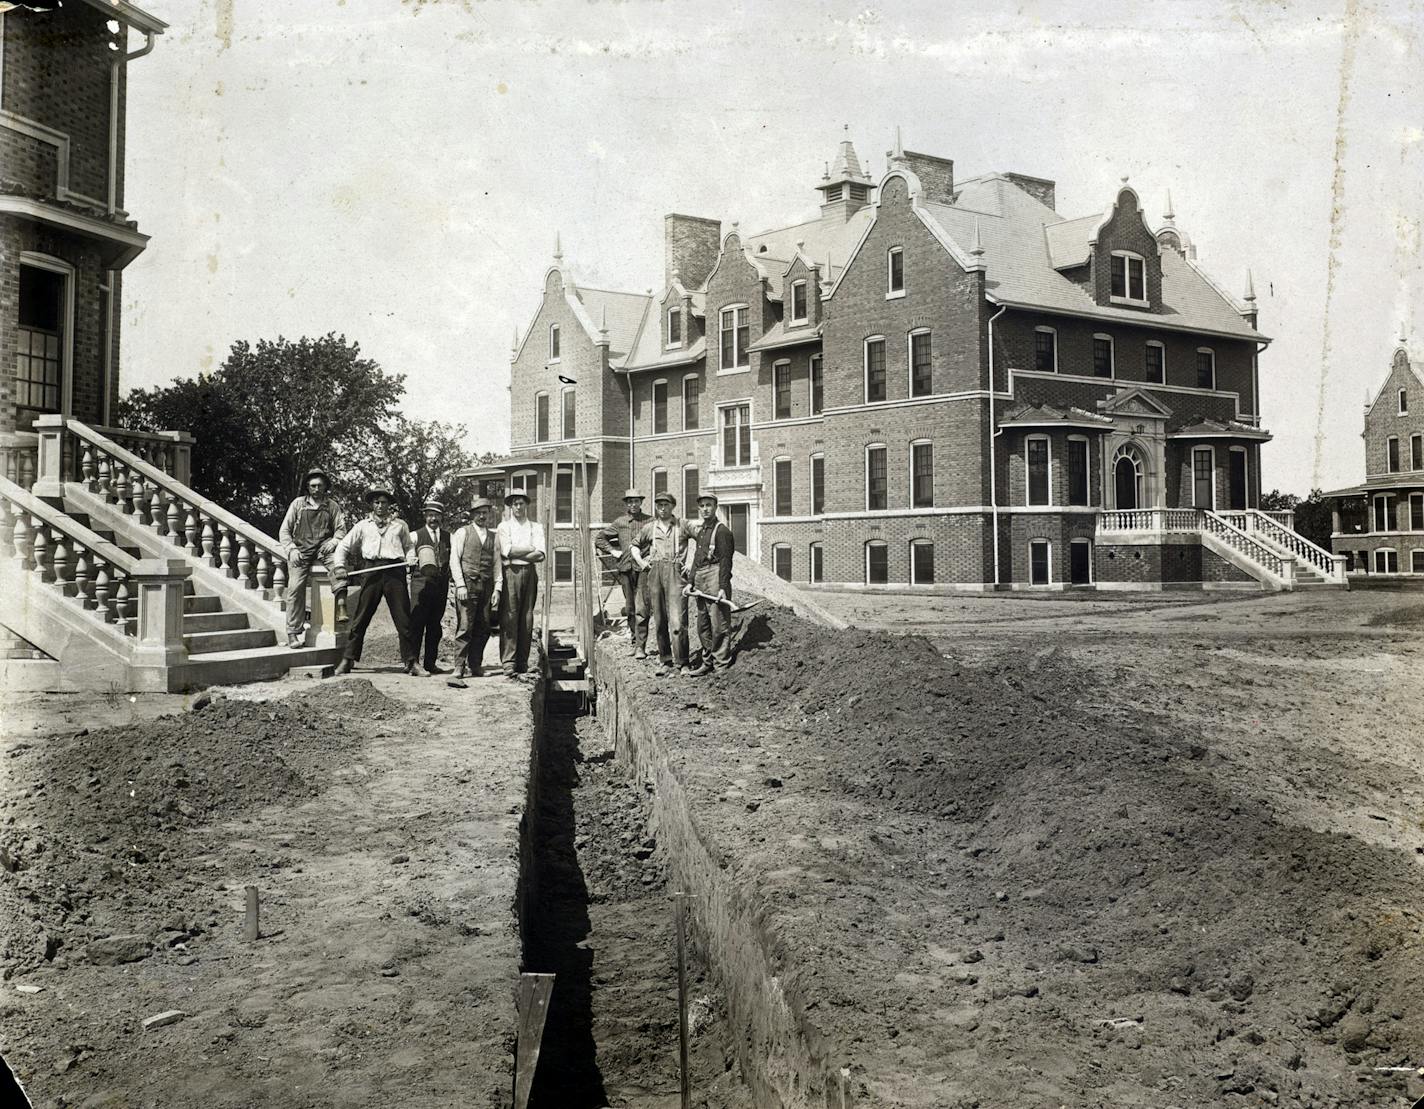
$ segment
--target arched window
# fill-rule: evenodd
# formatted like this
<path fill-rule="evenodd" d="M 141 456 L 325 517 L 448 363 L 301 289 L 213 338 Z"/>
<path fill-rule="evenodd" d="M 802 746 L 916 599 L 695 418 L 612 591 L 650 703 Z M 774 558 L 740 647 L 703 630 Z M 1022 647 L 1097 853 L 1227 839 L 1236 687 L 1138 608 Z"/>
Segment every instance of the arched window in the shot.
<path fill-rule="evenodd" d="M 548 358 L 551 362 L 560 360 L 560 328 L 558 324 L 551 324 L 549 328 L 549 353 Z"/>
<path fill-rule="evenodd" d="M 867 584 L 888 584 L 888 544 L 882 540 L 870 540 L 865 545 L 865 580 Z"/>
<path fill-rule="evenodd" d="M 667 332 L 665 344 L 668 347 L 679 347 L 682 342 L 682 311 L 680 307 L 670 307 L 667 312 Z"/>
<path fill-rule="evenodd" d="M 1130 510 L 1143 507 L 1144 495 L 1142 458 L 1136 448 L 1125 443 L 1116 451 L 1113 461 L 1113 486 L 1115 495 L 1114 507 L 1120 510 Z"/>
<path fill-rule="evenodd" d="M 926 538 L 911 539 L 909 552 L 910 568 L 910 584 L 915 585 L 929 585 L 935 583 L 935 554 L 933 541 Z"/>
<path fill-rule="evenodd" d="M 538 443 L 548 442 L 549 438 L 549 393 L 541 391 L 535 395 L 535 438 Z"/>

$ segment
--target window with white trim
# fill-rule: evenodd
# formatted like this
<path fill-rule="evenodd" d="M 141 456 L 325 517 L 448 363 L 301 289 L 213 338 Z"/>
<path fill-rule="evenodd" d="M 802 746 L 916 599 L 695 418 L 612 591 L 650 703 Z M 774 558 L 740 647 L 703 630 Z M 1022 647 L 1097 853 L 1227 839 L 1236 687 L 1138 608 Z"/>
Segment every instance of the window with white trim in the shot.
<path fill-rule="evenodd" d="M 1227 496 L 1227 506 L 1229 510 L 1242 511 L 1248 509 L 1249 485 L 1249 453 L 1244 446 L 1231 446 L 1228 451 Z"/>
<path fill-rule="evenodd" d="M 1397 415 L 1408 415 L 1408 403 L 1407 390 L 1403 388 L 1398 390 L 1398 400 Z"/>
<path fill-rule="evenodd" d="M 910 584 L 915 585 L 930 585 L 935 583 L 935 559 L 934 544 L 932 540 L 921 538 L 910 541 L 909 557 L 910 563 Z"/>
<path fill-rule="evenodd" d="M 1416 548 L 1411 551 L 1411 573 L 1418 574 L 1424 573 L 1424 549 Z"/>
<path fill-rule="evenodd" d="M 790 289 L 790 323 L 795 324 L 805 324 L 808 320 L 808 307 L 807 284 L 806 280 L 799 280 L 792 283 Z"/>
<path fill-rule="evenodd" d="M 668 473 L 666 468 L 662 467 L 654 467 L 651 472 L 651 478 L 652 492 L 655 499 L 658 494 L 668 492 Z"/>
<path fill-rule="evenodd" d="M 808 551 L 809 559 L 809 569 L 808 580 L 813 583 L 818 583 L 824 580 L 823 561 L 823 546 L 821 542 L 814 542 L 809 545 Z"/>
<path fill-rule="evenodd" d="M 554 518 L 555 524 L 569 525 L 573 523 L 574 487 L 574 474 L 571 470 L 558 470 L 555 474 L 555 495 Z"/>
<path fill-rule="evenodd" d="M 690 515 L 695 511 L 700 488 L 698 467 L 694 465 L 684 465 L 683 470 L 682 493 L 682 503 L 684 515 Z"/>
<path fill-rule="evenodd" d="M 888 584 L 888 544 L 882 540 L 870 540 L 865 545 L 865 580 L 867 584 Z"/>
<path fill-rule="evenodd" d="M 1424 493 L 1411 493 L 1409 498 L 1410 531 L 1424 531 Z"/>
<path fill-rule="evenodd" d="M 572 387 L 563 389 L 561 397 L 562 427 L 562 438 L 567 440 L 576 438 L 577 433 L 576 418 L 576 393 Z"/>
<path fill-rule="evenodd" d="M 918 440 L 910 443 L 910 474 L 911 508 L 927 508 L 934 506 L 934 481 L 933 448 L 930 440 Z"/>
<path fill-rule="evenodd" d="M 886 400 L 886 381 L 885 340 L 883 336 L 873 336 L 866 339 L 864 343 L 864 396 L 867 404 Z"/>
<path fill-rule="evenodd" d="M 1115 251 L 1111 253 L 1110 301 L 1141 305 L 1147 305 L 1146 274 L 1146 264 L 1143 256 L 1127 251 Z"/>
<path fill-rule="evenodd" d="M 779 420 L 791 419 L 792 413 L 791 374 L 791 362 L 781 361 L 773 364 L 773 399 L 774 403 L 773 418 Z"/>
<path fill-rule="evenodd" d="M 559 361 L 561 357 L 560 352 L 560 326 L 557 324 L 551 324 L 549 328 L 548 347 L 548 359 L 550 362 Z"/>
<path fill-rule="evenodd" d="M 885 510 L 888 506 L 887 453 L 884 444 L 875 444 L 866 447 L 865 457 L 866 509 L 872 511 Z"/>
<path fill-rule="evenodd" d="M 668 420 L 667 405 L 668 384 L 666 380 L 660 379 L 653 382 L 653 434 L 662 434 L 668 432 Z"/>
<path fill-rule="evenodd" d="M 1070 540 L 1069 583 L 1075 585 L 1089 585 L 1093 582 L 1092 565 L 1092 541 L 1087 538 L 1074 538 Z"/>
<path fill-rule="evenodd" d="M 1067 501 L 1070 506 L 1089 506 L 1089 442 L 1086 436 L 1069 436 L 1067 443 L 1067 474 L 1068 480 Z"/>
<path fill-rule="evenodd" d="M 905 292 L 905 280 L 903 251 L 902 247 L 892 247 L 887 252 L 887 298 L 903 296 Z"/>
<path fill-rule="evenodd" d="M 790 458 L 779 458 L 774 460 L 773 468 L 774 486 L 774 512 L 777 517 L 791 516 L 793 512 L 792 463 Z"/>
<path fill-rule="evenodd" d="M 1199 447 L 1192 449 L 1193 496 L 1193 507 L 1215 510 L 1215 453 L 1212 447 Z"/>
<path fill-rule="evenodd" d="M 733 305 L 722 308 L 719 315 L 720 355 L 720 369 L 724 371 L 743 369 L 749 367 L 749 308 L 745 305 Z"/>
<path fill-rule="evenodd" d="M 1397 436 L 1389 436 L 1386 441 L 1387 455 L 1387 472 L 1397 474 L 1400 470 L 1400 461 L 1399 440 Z"/>
<path fill-rule="evenodd" d="M 723 453 L 723 465 L 727 467 L 751 465 L 751 434 L 750 403 L 720 406 Z"/>
<path fill-rule="evenodd" d="M 1042 372 L 1057 372 L 1056 332 L 1053 328 L 1045 326 L 1035 327 L 1034 338 L 1034 370 Z"/>
<path fill-rule="evenodd" d="M 1051 460 L 1049 440 L 1047 436 L 1028 436 L 1025 441 L 1026 505 L 1051 505 Z"/>
<path fill-rule="evenodd" d="M 822 355 L 816 354 L 811 357 L 810 362 L 809 384 L 810 400 L 810 415 L 820 415 L 823 409 L 824 393 L 823 364 Z"/>
<path fill-rule="evenodd" d="M 667 323 L 665 343 L 667 347 L 679 347 L 682 342 L 682 310 L 679 306 L 668 307 L 667 314 Z"/>
<path fill-rule="evenodd" d="M 549 441 L 549 394 L 545 392 L 538 392 L 535 397 L 535 434 L 536 442 L 542 443 Z"/>
<path fill-rule="evenodd" d="M 1395 530 L 1396 518 L 1394 499 L 1391 494 L 1382 494 L 1376 496 L 1374 500 L 1374 511 L 1373 515 L 1374 531 L 1378 533 L 1391 532 Z"/>
<path fill-rule="evenodd" d="M 1210 348 L 1203 347 L 1196 350 L 1196 387 L 1204 389 L 1215 389 L 1215 366 L 1214 351 Z"/>
<path fill-rule="evenodd" d="M 1030 540 L 1030 584 L 1035 586 L 1052 584 L 1051 563 L 1051 542 L 1047 539 L 1038 538 Z"/>
<path fill-rule="evenodd" d="M 791 547 L 787 544 L 774 544 L 772 550 L 773 573 L 783 580 L 790 581 L 792 576 L 791 559 Z"/>
<path fill-rule="evenodd" d="M 817 453 L 811 456 L 811 511 L 813 515 L 821 515 L 824 511 L 824 454 Z"/>
<path fill-rule="evenodd" d="M 553 552 L 554 582 L 567 583 L 573 581 L 573 549 L 565 547 L 556 547 Z"/>
<path fill-rule="evenodd" d="M 1165 384 L 1165 347 L 1160 341 L 1148 341 L 1145 350 L 1145 380 L 1150 383 Z"/>
<path fill-rule="evenodd" d="M 14 371 L 15 404 L 34 413 L 58 413 L 62 411 L 66 361 L 70 355 L 68 338 L 72 274 L 46 264 L 34 265 L 24 262 L 19 267 L 17 349 Z M 23 426 L 28 428 L 31 417 L 23 417 Z"/>
<path fill-rule="evenodd" d="M 918 329 L 909 333 L 908 344 L 908 359 L 910 371 L 909 395 L 913 397 L 927 396 L 933 393 L 933 377 L 931 332 L 927 329 Z"/>
<path fill-rule="evenodd" d="M 1114 354 L 1112 337 L 1106 334 L 1094 334 L 1093 339 L 1093 370 L 1094 376 L 1102 378 L 1112 378 L 1114 374 Z"/>
<path fill-rule="evenodd" d="M 1424 435 L 1416 434 L 1410 436 L 1410 450 L 1411 470 L 1418 471 L 1424 468 Z"/>
<path fill-rule="evenodd" d="M 682 380 L 683 402 L 683 430 L 692 430 L 699 427 L 700 416 L 699 407 L 700 381 L 698 376 L 694 374 L 684 375 Z"/>
<path fill-rule="evenodd" d="M 1375 573 L 1398 573 L 1398 555 L 1397 550 L 1390 548 L 1379 548 L 1374 553 Z"/>

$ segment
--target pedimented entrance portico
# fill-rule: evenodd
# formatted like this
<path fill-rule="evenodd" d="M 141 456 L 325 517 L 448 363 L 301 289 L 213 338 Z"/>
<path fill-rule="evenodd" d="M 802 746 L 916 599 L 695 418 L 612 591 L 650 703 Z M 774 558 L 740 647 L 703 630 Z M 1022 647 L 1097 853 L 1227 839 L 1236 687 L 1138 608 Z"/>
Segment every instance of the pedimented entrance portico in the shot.
<path fill-rule="evenodd" d="M 1111 459 L 1112 471 L 1103 486 L 1113 492 L 1115 509 L 1159 507 L 1165 504 L 1164 475 L 1166 471 L 1166 422 L 1173 412 L 1143 390 L 1131 387 L 1097 404 L 1101 412 L 1113 420 L 1113 429 L 1107 435 L 1105 457 Z"/>

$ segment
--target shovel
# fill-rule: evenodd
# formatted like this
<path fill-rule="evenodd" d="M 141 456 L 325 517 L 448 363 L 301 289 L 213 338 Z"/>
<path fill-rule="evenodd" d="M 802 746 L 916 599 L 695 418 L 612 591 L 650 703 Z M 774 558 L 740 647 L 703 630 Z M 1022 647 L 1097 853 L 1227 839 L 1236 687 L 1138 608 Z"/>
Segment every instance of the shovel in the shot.
<path fill-rule="evenodd" d="M 738 605 L 725 598 L 720 599 L 713 595 L 694 589 L 689 592 L 689 596 L 701 598 L 707 601 L 724 605 L 728 608 L 729 614 L 736 614 L 753 608 L 761 603 L 761 599 L 755 600 Z"/>
<path fill-rule="evenodd" d="M 404 562 L 392 562 L 390 563 L 375 565 L 345 573 L 347 578 L 353 577 L 395 568 L 405 568 L 409 565 Z"/>

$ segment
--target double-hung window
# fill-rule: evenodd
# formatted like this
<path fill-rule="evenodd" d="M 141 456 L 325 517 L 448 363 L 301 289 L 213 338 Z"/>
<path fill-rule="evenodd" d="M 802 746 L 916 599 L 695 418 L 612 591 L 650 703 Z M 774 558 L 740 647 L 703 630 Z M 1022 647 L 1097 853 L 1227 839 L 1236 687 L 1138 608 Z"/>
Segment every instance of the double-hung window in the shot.
<path fill-rule="evenodd" d="M 910 393 L 912 397 L 926 396 L 933 392 L 933 384 L 931 334 L 928 330 L 912 332 L 909 337 Z"/>
<path fill-rule="evenodd" d="M 1027 505 L 1050 505 L 1050 459 L 1048 438 L 1043 436 L 1031 436 L 1026 441 Z"/>
<path fill-rule="evenodd" d="M 822 355 L 816 354 L 810 360 L 810 415 L 818 415 L 822 412 L 824 399 L 823 370 L 823 364 Z"/>
<path fill-rule="evenodd" d="M 746 305 L 724 307 L 720 313 L 720 369 L 725 372 L 749 367 L 749 310 Z"/>
<path fill-rule="evenodd" d="M 558 324 L 551 324 L 549 328 L 548 361 L 559 361 L 561 356 L 560 351 L 560 328 Z"/>
<path fill-rule="evenodd" d="M 577 437 L 576 414 L 576 394 L 574 389 L 566 388 L 561 395 L 562 409 L 562 438 L 566 440 L 573 439 Z"/>
<path fill-rule="evenodd" d="M 542 443 L 549 441 L 549 394 L 545 392 L 536 393 L 535 434 L 536 442 Z"/>
<path fill-rule="evenodd" d="M 775 515 L 779 517 L 791 516 L 793 512 L 792 479 L 792 463 L 790 459 L 784 458 L 774 461 L 774 479 Z"/>
<path fill-rule="evenodd" d="M 807 281 L 799 280 L 792 283 L 790 290 L 790 324 L 805 324 L 808 320 L 808 310 Z"/>
<path fill-rule="evenodd" d="M 888 506 L 887 465 L 886 448 L 882 445 L 876 445 L 866 448 L 865 474 L 866 478 L 866 509 L 872 511 L 885 510 Z"/>
<path fill-rule="evenodd" d="M 1147 304 L 1146 278 L 1146 261 L 1140 256 L 1132 253 L 1119 251 L 1112 254 L 1111 263 L 1110 290 L 1111 300 L 1143 305 Z"/>
<path fill-rule="evenodd" d="M 887 298 L 903 296 L 905 292 L 905 281 L 903 249 L 899 247 L 893 247 L 887 251 Z"/>
<path fill-rule="evenodd" d="M 1114 377 L 1113 342 L 1110 336 L 1103 334 L 1096 334 L 1093 338 L 1093 372 L 1095 377 L 1110 378 Z"/>
<path fill-rule="evenodd" d="M 1068 490 L 1068 504 L 1075 506 L 1087 506 L 1089 502 L 1089 446 L 1087 438 L 1073 437 L 1067 441 Z"/>
<path fill-rule="evenodd" d="M 1415 434 L 1410 437 L 1410 448 L 1411 470 L 1417 471 L 1424 468 L 1424 435 Z"/>
<path fill-rule="evenodd" d="M 1162 343 L 1155 341 L 1149 341 L 1146 346 L 1145 359 L 1145 380 L 1150 383 L 1165 384 L 1165 350 Z"/>
<path fill-rule="evenodd" d="M 782 420 L 791 418 L 792 414 L 791 381 L 791 366 L 789 362 L 778 362 L 773 367 L 774 419 Z"/>
<path fill-rule="evenodd" d="M 666 347 L 679 347 L 682 342 L 682 311 L 680 307 L 670 307 L 667 312 L 667 328 Z"/>
<path fill-rule="evenodd" d="M 888 546 L 883 540 L 872 540 L 866 543 L 866 584 L 888 584 Z"/>
<path fill-rule="evenodd" d="M 882 336 L 866 339 L 864 349 L 865 403 L 883 402 L 886 398 L 886 368 L 885 341 Z"/>
<path fill-rule="evenodd" d="M 824 454 L 812 454 L 811 461 L 811 511 L 813 515 L 821 515 L 824 511 Z"/>
<path fill-rule="evenodd" d="M 699 402 L 700 381 L 696 375 L 686 375 L 683 379 L 683 430 L 692 430 L 698 428 L 700 419 Z"/>
<path fill-rule="evenodd" d="M 1399 441 L 1396 436 L 1391 436 L 1387 438 L 1387 469 L 1389 473 L 1398 473 L 1400 470 L 1400 458 Z"/>
<path fill-rule="evenodd" d="M 574 476 L 572 470 L 558 470 L 555 475 L 555 502 L 554 523 L 566 525 L 573 523 L 573 504 Z"/>
<path fill-rule="evenodd" d="M 1196 355 L 1197 378 L 1196 382 L 1197 388 L 1208 389 L 1215 389 L 1215 369 L 1214 352 L 1209 348 L 1198 348 Z"/>
<path fill-rule="evenodd" d="M 723 457 L 723 465 L 727 467 L 751 465 L 751 435 L 750 404 L 724 406 L 721 410 Z"/>
<path fill-rule="evenodd" d="M 911 461 L 911 508 L 928 508 L 934 505 L 933 447 L 930 441 L 913 442 L 910 449 Z"/>
<path fill-rule="evenodd" d="M 668 429 L 667 410 L 667 392 L 668 388 L 666 380 L 659 380 L 653 383 L 653 430 L 656 435 L 666 433 Z"/>
<path fill-rule="evenodd" d="M 1056 343 L 1056 332 L 1050 327 L 1037 327 L 1034 333 L 1034 369 L 1043 372 L 1056 372 L 1057 368 Z"/>
<path fill-rule="evenodd" d="M 683 466 L 683 480 L 682 503 L 684 515 L 689 515 L 695 511 L 699 490 L 699 472 L 697 466 Z"/>

